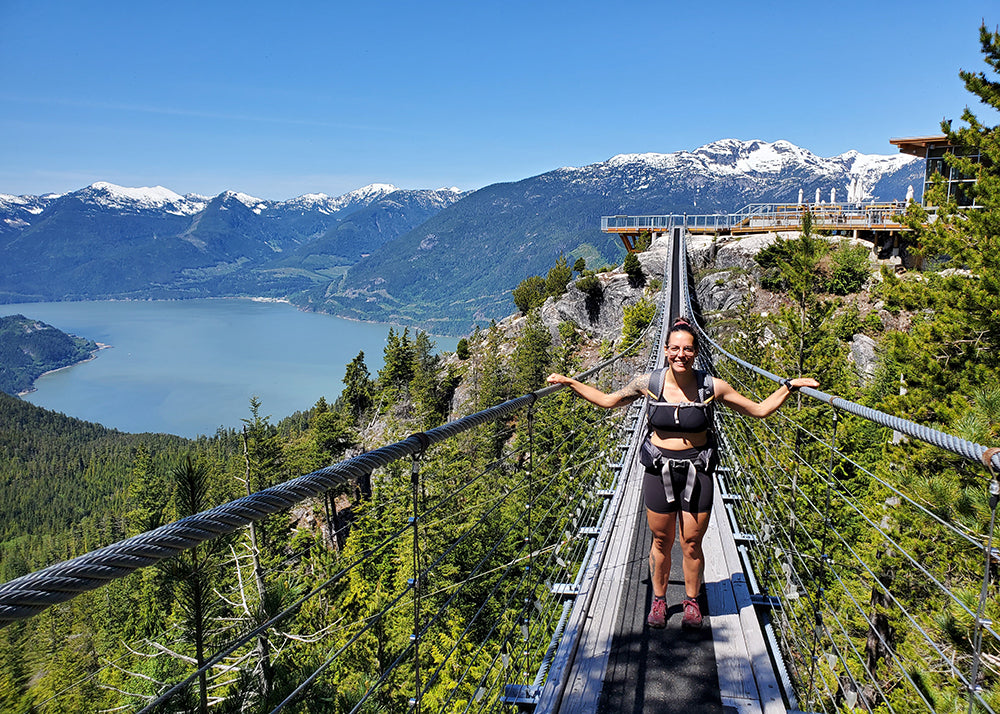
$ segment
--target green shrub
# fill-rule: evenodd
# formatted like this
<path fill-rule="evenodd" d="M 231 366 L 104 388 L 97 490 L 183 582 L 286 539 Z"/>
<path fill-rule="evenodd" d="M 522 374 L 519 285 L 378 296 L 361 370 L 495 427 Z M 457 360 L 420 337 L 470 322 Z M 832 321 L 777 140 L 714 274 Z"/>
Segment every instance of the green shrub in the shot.
<path fill-rule="evenodd" d="M 463 337 L 458 341 L 456 348 L 456 354 L 460 360 L 465 360 L 469 358 L 470 352 L 468 339 Z"/>
<path fill-rule="evenodd" d="M 858 308 L 853 305 L 849 305 L 834 321 L 834 328 L 836 336 L 842 341 L 851 341 L 854 335 L 861 331 L 861 323 L 860 314 Z"/>
<path fill-rule="evenodd" d="M 862 330 L 867 334 L 877 334 L 883 332 L 885 328 L 881 318 L 878 313 L 873 311 L 867 314 L 862 321 L 861 326 Z"/>
<path fill-rule="evenodd" d="M 530 276 L 521 282 L 512 292 L 512 297 L 515 304 L 522 314 L 527 314 L 530 310 L 543 304 L 546 298 L 546 280 L 540 276 Z"/>
<path fill-rule="evenodd" d="M 840 295 L 850 294 L 859 291 L 868 279 L 871 273 L 869 257 L 869 250 L 863 246 L 852 246 L 842 242 L 834 251 L 831 256 L 831 263 L 827 286 L 829 292 Z"/>
<path fill-rule="evenodd" d="M 577 326 L 572 321 L 563 321 L 558 324 L 557 330 L 562 343 L 565 345 L 575 346 L 579 341 L 579 335 L 577 331 Z"/>
<path fill-rule="evenodd" d="M 631 305 L 624 307 L 622 347 L 626 348 L 634 343 L 642 334 L 654 318 L 656 313 L 656 305 L 651 301 L 643 299 Z"/>

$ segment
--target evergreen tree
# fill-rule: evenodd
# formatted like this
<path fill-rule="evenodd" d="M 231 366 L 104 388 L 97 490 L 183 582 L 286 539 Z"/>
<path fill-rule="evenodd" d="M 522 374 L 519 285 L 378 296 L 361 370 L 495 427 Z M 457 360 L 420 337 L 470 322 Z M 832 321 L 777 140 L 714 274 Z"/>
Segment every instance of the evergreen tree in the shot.
<path fill-rule="evenodd" d="M 822 303 L 817 297 L 823 283 L 820 277 L 820 262 L 829 250 L 826 242 L 814 235 L 812 229 L 812 215 L 807 211 L 803 214 L 802 229 L 798 237 L 790 240 L 779 239 L 755 258 L 762 267 L 771 287 L 783 286 L 793 301 L 795 307 L 783 307 L 781 314 L 781 320 L 786 332 L 783 349 L 791 359 L 787 359 L 785 366 L 796 377 L 814 373 L 807 369 L 817 367 L 812 358 L 812 347 L 822 337 L 815 328 L 825 327 L 825 322 L 833 313 L 833 304 L 826 302 Z"/>
<path fill-rule="evenodd" d="M 565 256 L 561 253 L 554 266 L 549 271 L 545 282 L 546 296 L 558 297 L 565 293 L 567 285 L 572 277 L 572 269 L 569 265 Z"/>
<path fill-rule="evenodd" d="M 980 210 L 961 210 L 944 196 L 943 184 L 934 188 L 930 198 L 942 208 L 938 220 L 923 234 L 926 250 L 949 256 L 954 266 L 968 268 L 978 279 L 960 281 L 957 309 L 968 314 L 971 333 L 983 355 L 996 357 L 1000 347 L 1000 125 L 991 127 L 982 123 L 967 106 L 960 117 L 968 125 L 955 130 L 947 120 L 941 126 L 956 149 L 945 157 L 946 162 L 963 175 L 976 178 L 967 192 Z M 992 73 L 963 71 L 959 73 L 966 89 L 982 103 L 995 110 L 1000 110 L 1000 83 L 996 75 L 1000 74 L 1000 32 L 989 32 L 984 23 L 979 30 L 981 50 Z"/>
<path fill-rule="evenodd" d="M 542 306 L 546 298 L 546 280 L 538 275 L 529 277 L 520 282 L 512 293 L 512 298 L 516 306 L 522 314 L 527 314 L 531 309 Z"/>
<path fill-rule="evenodd" d="M 218 563 L 217 555 L 222 546 L 222 538 L 190 548 L 163 563 L 162 567 L 173 585 L 178 606 L 181 612 L 186 638 L 194 647 L 194 659 L 197 667 L 201 669 L 207 658 L 207 649 L 213 634 L 211 627 L 212 620 L 220 605 L 213 591 L 213 575 Z M 172 471 L 175 484 L 174 501 L 175 513 L 178 518 L 196 514 L 209 508 L 210 476 L 205 464 L 188 457 Z M 203 671 L 198 677 L 198 713 L 208 713 L 208 676 Z"/>
<path fill-rule="evenodd" d="M 345 386 L 337 402 L 337 406 L 351 416 L 356 423 L 360 421 L 361 417 L 372 406 L 373 383 L 366 365 L 364 352 L 360 351 L 356 357 L 346 366 L 344 377 L 342 381 Z"/>
<path fill-rule="evenodd" d="M 514 391 L 520 393 L 527 393 L 543 387 L 545 378 L 548 373 L 551 362 L 550 352 L 551 342 L 551 335 L 536 311 L 532 311 L 528 316 L 524 330 L 518 339 L 513 355 L 514 383 Z"/>
<path fill-rule="evenodd" d="M 995 382 L 1000 371 L 1000 126 L 986 126 L 967 106 L 960 117 L 966 126 L 956 129 L 947 121 L 941 125 L 954 149 L 944 160 L 960 173 L 976 180 L 966 191 L 978 208 L 959 207 L 947 193 L 947 186 L 938 176 L 929 187 L 924 202 L 937 207 L 937 220 L 929 223 L 925 209 L 914 203 L 908 207 L 906 221 L 915 231 L 918 252 L 932 268 L 944 265 L 967 270 L 969 274 L 944 274 L 928 269 L 918 280 L 884 271 L 886 300 L 891 309 L 913 312 L 908 331 L 889 334 L 885 340 L 887 358 L 901 365 L 908 394 L 888 396 L 885 407 L 910 413 L 917 419 L 948 423 L 968 410 L 970 404 L 961 396 L 984 384 Z M 994 109 L 1000 108 L 1000 33 L 988 31 L 984 24 L 979 30 L 980 46 L 990 73 L 963 71 L 959 74 L 967 89 L 981 102 Z"/>
<path fill-rule="evenodd" d="M 623 268 L 628 278 L 629 285 L 633 288 L 645 286 L 646 280 L 640 261 L 635 253 L 629 252 L 626 256 L 623 264 Z"/>
<path fill-rule="evenodd" d="M 242 419 L 246 428 L 248 455 L 250 466 L 248 488 L 254 492 L 276 485 L 280 480 L 280 473 L 282 462 L 282 452 L 277 429 L 269 422 L 270 416 L 260 415 L 261 401 L 258 396 L 252 396 L 250 400 L 251 419 Z"/>
<path fill-rule="evenodd" d="M 576 372 L 578 367 L 577 352 L 581 337 L 576 324 L 570 321 L 562 321 L 557 327 L 560 340 L 560 347 L 555 352 L 553 370 L 563 374 L 572 374 Z"/>
<path fill-rule="evenodd" d="M 126 519 L 129 535 L 135 535 L 153 529 L 162 523 L 164 504 L 162 497 L 164 490 L 164 484 L 160 483 L 153 472 L 151 457 L 147 445 L 141 445 L 136 453 L 129 476 L 126 501 L 129 505 Z"/>
<path fill-rule="evenodd" d="M 417 333 L 413 347 L 413 355 L 414 359 L 413 370 L 414 375 L 410 383 L 410 393 L 424 429 L 436 426 L 442 414 L 442 384 L 439 378 L 440 364 L 440 357 L 433 352 L 434 344 L 426 333 L 421 331 Z"/>
<path fill-rule="evenodd" d="M 409 331 L 406 327 L 401 334 L 397 334 L 394 329 L 390 328 L 384 350 L 384 364 L 383 369 L 379 371 L 379 388 L 390 390 L 398 390 L 408 385 L 414 374 L 414 350 L 409 335 Z"/>

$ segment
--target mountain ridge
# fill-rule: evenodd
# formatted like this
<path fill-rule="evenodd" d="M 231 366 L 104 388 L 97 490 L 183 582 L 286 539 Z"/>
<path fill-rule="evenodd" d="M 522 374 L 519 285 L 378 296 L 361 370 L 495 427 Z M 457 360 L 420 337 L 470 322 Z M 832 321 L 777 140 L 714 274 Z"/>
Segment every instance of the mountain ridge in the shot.
<path fill-rule="evenodd" d="M 751 203 L 797 202 L 799 189 L 811 198 L 817 188 L 826 195 L 833 188 L 846 196 L 853 183 L 857 200 L 903 199 L 907 186 L 923 179 L 923 164 L 916 158 L 850 153 L 826 159 L 786 142 L 720 140 L 691 151 L 668 154 L 622 154 L 586 167 L 564 167 L 516 182 L 491 185 L 474 192 L 350 268 L 342 280 L 292 302 L 358 319 L 417 324 L 440 331 L 442 322 L 450 318 L 464 322 L 463 328 L 506 315 L 513 307 L 508 292 L 528 275 L 544 273 L 560 254 L 617 263 L 622 256 L 620 242 L 599 230 L 601 215 L 729 212 Z M 769 170 L 749 171 L 731 169 L 739 162 Z M 489 266 L 487 271 L 469 270 L 474 265 Z"/>
<path fill-rule="evenodd" d="M 722 139 L 688 151 L 618 155 L 584 167 L 564 167 L 518 181 L 493 184 L 475 191 L 399 189 L 391 184 L 371 184 L 334 198 L 318 193 L 275 202 L 230 190 L 213 197 L 181 195 L 161 186 L 130 189 L 101 181 L 71 193 L 16 197 L 0 194 L 0 302 L 77 299 L 242 296 L 283 297 L 302 307 L 356 319 L 417 325 L 455 334 L 512 310 L 509 291 L 527 275 L 543 273 L 560 254 L 587 259 L 593 266 L 620 261 L 622 249 L 616 239 L 598 230 L 601 215 L 729 212 L 750 203 L 795 202 L 800 190 L 811 200 L 816 190 L 858 200 L 902 199 L 908 185 L 922 181 L 924 164 L 914 157 L 862 154 L 853 150 L 826 159 L 786 141 Z"/>

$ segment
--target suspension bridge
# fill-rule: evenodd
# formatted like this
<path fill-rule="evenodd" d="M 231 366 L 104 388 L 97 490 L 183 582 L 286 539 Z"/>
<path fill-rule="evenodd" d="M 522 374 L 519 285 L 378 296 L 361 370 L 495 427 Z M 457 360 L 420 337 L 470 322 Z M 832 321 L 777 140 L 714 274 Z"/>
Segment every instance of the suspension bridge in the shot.
<path fill-rule="evenodd" d="M 640 712 L 996 712 L 1000 703 L 994 684 L 1000 673 L 1000 638 L 994 625 L 997 557 L 993 544 L 999 452 L 813 389 L 801 389 L 799 409 L 814 417 L 804 422 L 790 403 L 766 421 L 748 420 L 726 408 L 715 410 L 721 454 L 712 524 L 705 542 L 704 628 L 682 632 L 677 605 L 684 593 L 678 550 L 668 589 L 668 627 L 652 631 L 644 624 L 651 597 L 647 558 L 650 542 L 640 495 L 637 448 L 645 433 L 642 402 L 614 412 L 599 411 L 555 385 L 0 585 L 0 623 L 8 628 L 135 577 L 132 573 L 214 540 L 232 538 L 250 525 L 353 483 L 366 484 L 358 509 L 372 523 L 365 540 L 315 562 L 313 582 L 248 625 L 233 629 L 171 681 L 121 682 L 128 663 L 102 660 L 102 668 L 34 706 L 39 711 L 66 711 L 60 697 L 70 690 L 99 686 L 112 667 L 121 703 L 104 711 L 188 711 L 192 688 L 208 681 L 208 706 L 221 705 L 261 669 L 254 662 L 266 640 L 275 659 L 295 660 L 297 676 L 278 693 L 245 697 L 243 711 Z M 678 314 L 695 316 L 684 257 L 687 232 L 682 221 L 656 227 L 671 240 L 659 314 L 640 342 L 578 376 L 609 390 L 661 364 L 664 327 Z M 953 512 L 906 487 L 921 474 L 900 474 L 891 459 L 861 459 L 845 433 L 849 421 L 874 441 L 910 441 L 964 473 L 963 512 Z M 702 326 L 702 365 L 759 400 L 782 378 L 725 351 Z M 307 644 L 323 656 L 295 657 Z"/>

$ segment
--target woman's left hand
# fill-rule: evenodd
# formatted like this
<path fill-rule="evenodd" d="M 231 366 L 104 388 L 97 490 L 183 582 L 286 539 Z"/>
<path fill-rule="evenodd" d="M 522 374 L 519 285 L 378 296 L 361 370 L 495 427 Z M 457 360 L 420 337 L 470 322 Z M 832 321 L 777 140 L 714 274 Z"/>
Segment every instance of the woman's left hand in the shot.
<path fill-rule="evenodd" d="M 803 387 L 816 388 L 820 386 L 818 381 L 816 379 L 809 377 L 799 377 L 788 381 L 789 386 L 795 389 Z"/>

